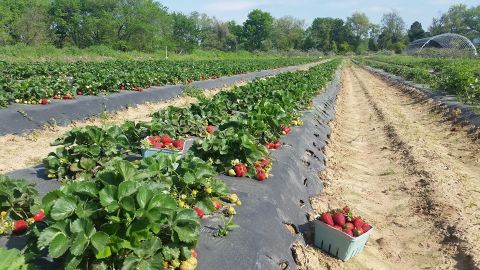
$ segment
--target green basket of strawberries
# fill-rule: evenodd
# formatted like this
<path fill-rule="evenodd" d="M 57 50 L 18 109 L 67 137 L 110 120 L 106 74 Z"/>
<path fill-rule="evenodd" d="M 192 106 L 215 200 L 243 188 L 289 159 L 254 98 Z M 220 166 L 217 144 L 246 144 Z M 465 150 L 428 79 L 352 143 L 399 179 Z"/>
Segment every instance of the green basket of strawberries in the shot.
<path fill-rule="evenodd" d="M 363 249 L 369 237 L 373 230 L 372 226 L 360 217 L 354 216 L 352 212 L 347 206 L 342 209 L 338 209 L 323 213 L 314 221 L 315 233 L 315 237 L 314 242 L 317 247 L 342 260 L 346 261 L 360 253 Z"/>
<path fill-rule="evenodd" d="M 142 142 L 142 148 L 141 150 L 143 158 L 149 157 L 154 155 L 160 152 L 161 153 L 169 155 L 178 154 L 183 154 L 185 150 L 185 141 L 180 139 L 173 140 L 170 136 L 166 135 L 160 136 L 149 136 L 145 138 Z"/>

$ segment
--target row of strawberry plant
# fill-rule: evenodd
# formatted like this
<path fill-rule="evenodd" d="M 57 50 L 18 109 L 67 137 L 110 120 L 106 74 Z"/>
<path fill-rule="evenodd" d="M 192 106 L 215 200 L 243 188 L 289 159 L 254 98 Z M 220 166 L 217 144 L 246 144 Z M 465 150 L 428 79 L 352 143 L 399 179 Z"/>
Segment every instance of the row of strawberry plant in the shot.
<path fill-rule="evenodd" d="M 418 83 L 429 84 L 433 89 L 444 90 L 459 97 L 461 100 L 471 104 L 480 104 L 480 61 L 468 59 L 448 59 L 426 58 L 419 58 L 403 56 L 401 57 L 386 57 L 378 56 L 358 59 L 361 64 L 368 65 L 373 67 L 382 69 L 388 72 Z"/>
<path fill-rule="evenodd" d="M 65 267 L 69 269 L 98 267 L 102 269 L 194 269 L 196 265 L 194 249 L 199 237 L 200 221 L 204 214 L 220 212 L 227 216 L 235 215 L 234 206 L 242 204 L 235 194 L 229 194 L 224 182 L 214 178 L 219 173 L 225 173 L 235 176 L 250 176 L 262 181 L 266 179 L 271 168 L 268 149 L 274 144 L 280 146 L 279 139 L 290 131 L 289 125 L 302 123 L 298 118 L 302 110 L 308 109 L 312 98 L 329 82 L 339 63 L 339 59 L 308 70 L 284 74 L 273 78 L 259 80 L 227 92 L 222 92 L 210 99 L 199 97 L 201 101 L 186 108 L 170 107 L 155 114 L 152 121 L 139 123 L 127 122 L 119 126 L 99 127 L 91 126 L 72 130 L 57 140 L 58 149 L 44 160 L 51 178 L 57 178 L 64 183 L 61 189 L 48 193 L 40 203 L 22 217 L 26 221 L 20 229 L 25 231 L 30 238 L 27 254 L 31 257 L 39 256 L 46 248 L 50 256 L 62 259 Z M 160 154 L 131 162 L 127 160 L 130 153 L 139 153 L 146 136 L 155 136 L 154 142 L 172 144 L 172 138 L 197 137 L 194 146 L 182 157 L 178 155 L 171 156 Z M 231 227 L 231 219 L 217 234 L 225 235 Z M 43 216 L 39 222 L 31 218 L 38 210 Z M 11 217 L 12 211 L 6 206 L 7 216 Z"/>
<path fill-rule="evenodd" d="M 161 85 L 182 83 L 242 73 L 291 65 L 295 65 L 307 63 L 314 60 L 307 58 L 281 58 L 277 59 L 262 59 L 233 61 L 221 60 L 195 61 L 171 61 L 157 60 L 135 61 L 109 61 L 100 63 L 94 62 L 62 63 L 41 63 L 34 64 L 0 63 L 0 106 L 5 106 L 13 102 L 31 104 L 48 104 L 50 98 L 59 99 L 71 99 L 78 95 L 95 95 L 126 90 L 140 91 L 153 85 Z"/>

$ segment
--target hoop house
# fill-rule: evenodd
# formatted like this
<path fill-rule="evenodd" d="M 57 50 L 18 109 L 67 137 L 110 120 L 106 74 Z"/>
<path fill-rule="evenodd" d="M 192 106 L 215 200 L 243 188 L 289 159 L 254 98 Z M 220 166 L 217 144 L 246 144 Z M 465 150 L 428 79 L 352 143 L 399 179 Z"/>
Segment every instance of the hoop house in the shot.
<path fill-rule="evenodd" d="M 443 34 L 427 38 L 419 39 L 412 42 L 408 45 L 406 50 L 407 54 L 414 55 L 426 55 L 449 56 L 477 56 L 477 51 L 473 43 L 467 38 L 461 35 L 450 33 Z"/>

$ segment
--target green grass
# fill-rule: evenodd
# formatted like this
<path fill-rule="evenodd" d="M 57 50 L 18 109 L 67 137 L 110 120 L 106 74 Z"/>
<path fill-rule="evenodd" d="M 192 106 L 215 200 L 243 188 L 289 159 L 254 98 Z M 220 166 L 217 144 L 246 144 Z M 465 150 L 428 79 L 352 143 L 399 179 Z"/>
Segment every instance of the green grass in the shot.
<path fill-rule="evenodd" d="M 50 45 L 46 46 L 33 47 L 20 44 L 12 46 L 0 46 L 0 61 L 15 62 L 46 62 L 55 61 L 64 62 L 87 61 L 125 60 L 165 59 L 165 51 L 163 50 L 153 53 L 148 53 L 135 51 L 125 52 L 118 51 L 105 46 L 93 46 L 88 48 L 82 49 L 75 47 L 67 47 L 60 49 Z M 189 54 L 176 54 L 170 50 L 167 57 L 172 60 L 200 60 L 223 59 L 229 59 L 233 60 L 240 59 L 265 58 L 294 57 L 305 57 L 313 54 L 299 51 L 285 52 L 255 52 L 255 53 L 244 51 L 231 52 L 215 51 L 196 50 Z"/>

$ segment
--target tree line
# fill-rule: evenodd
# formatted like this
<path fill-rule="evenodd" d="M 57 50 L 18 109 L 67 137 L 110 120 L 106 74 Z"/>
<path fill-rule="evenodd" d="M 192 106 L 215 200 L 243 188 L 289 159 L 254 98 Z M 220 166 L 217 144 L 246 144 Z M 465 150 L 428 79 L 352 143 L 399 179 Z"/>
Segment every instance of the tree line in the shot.
<path fill-rule="evenodd" d="M 401 51 L 409 41 L 447 32 L 459 33 L 473 40 L 480 39 L 480 6 L 470 7 L 461 4 L 453 6 L 438 18 L 433 18 L 432 25 L 426 32 L 419 22 L 414 22 L 408 30 L 402 17 L 395 11 L 384 14 L 380 25 L 372 23 L 365 14 L 356 12 L 345 20 L 336 18 L 315 18 L 310 26 L 306 26 L 304 21 L 290 16 L 274 18 L 270 13 L 256 9 L 250 12 L 246 21 L 242 24 L 232 21 L 223 22 L 213 17 L 195 12 L 188 14 L 170 11 L 159 2 L 152 0 L 0 0 L 0 45 L 12 45 L 21 43 L 33 46 L 52 44 L 57 47 L 72 46 L 83 48 L 99 45 L 105 45 L 118 50 L 127 51 L 135 50 L 149 52 L 156 51 L 168 47 L 178 52 L 189 52 L 198 48 L 209 50 L 234 51 L 240 50 L 263 51 L 315 50 L 325 52 L 341 53 L 386 50 Z"/>

